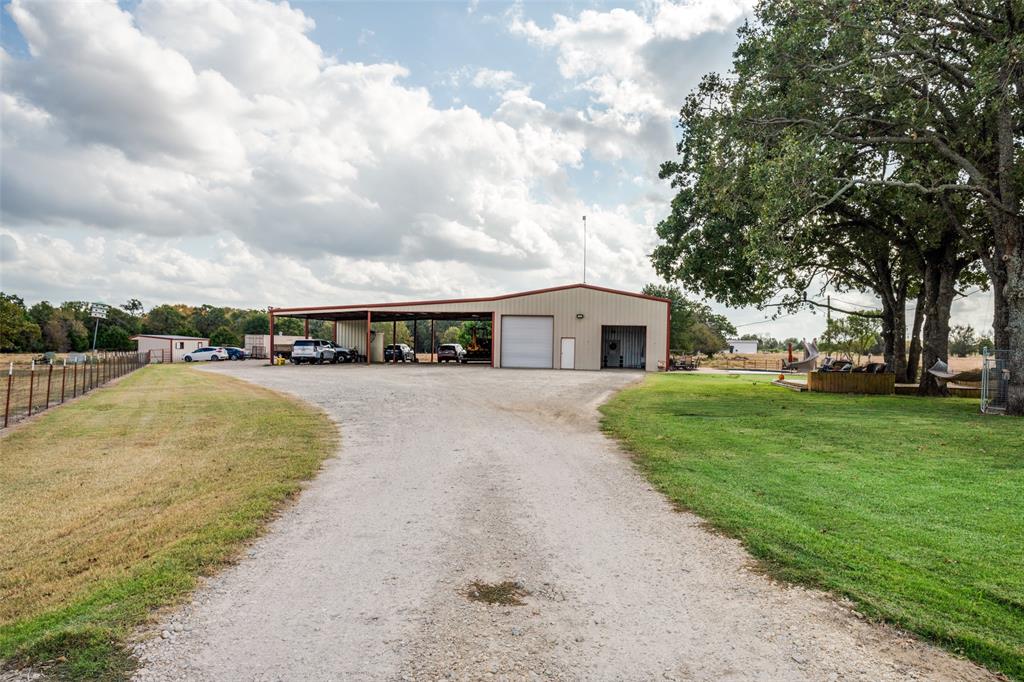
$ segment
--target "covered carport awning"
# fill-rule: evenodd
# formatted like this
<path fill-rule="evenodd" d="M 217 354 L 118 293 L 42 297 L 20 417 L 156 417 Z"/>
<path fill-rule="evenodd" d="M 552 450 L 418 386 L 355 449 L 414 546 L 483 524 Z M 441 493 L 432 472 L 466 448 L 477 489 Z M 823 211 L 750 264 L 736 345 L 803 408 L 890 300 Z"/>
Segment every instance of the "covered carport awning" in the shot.
<path fill-rule="evenodd" d="M 335 323 L 335 342 L 337 342 L 337 322 L 359 322 L 365 324 L 365 351 L 367 365 L 371 362 L 372 323 L 431 321 L 431 359 L 433 359 L 433 321 L 454 321 L 479 320 L 494 323 L 494 310 L 462 311 L 440 311 L 427 308 L 414 310 L 389 310 L 385 308 L 367 307 L 353 308 L 338 309 L 268 309 L 271 339 L 275 334 L 275 319 L 281 317 L 305 320 L 305 335 L 309 337 L 309 319 Z M 490 362 L 493 367 L 493 354 Z"/>

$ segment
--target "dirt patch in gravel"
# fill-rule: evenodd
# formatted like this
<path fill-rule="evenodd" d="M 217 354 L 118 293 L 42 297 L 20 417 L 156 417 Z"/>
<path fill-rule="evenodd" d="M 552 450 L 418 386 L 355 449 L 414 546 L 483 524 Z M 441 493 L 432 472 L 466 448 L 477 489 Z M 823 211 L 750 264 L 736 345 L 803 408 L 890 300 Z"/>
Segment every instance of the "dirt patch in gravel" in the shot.
<path fill-rule="evenodd" d="M 469 600 L 493 605 L 516 606 L 522 606 L 526 604 L 521 600 L 528 594 L 522 585 L 515 581 L 508 580 L 497 583 L 491 583 L 475 580 L 468 587 L 465 594 Z"/>

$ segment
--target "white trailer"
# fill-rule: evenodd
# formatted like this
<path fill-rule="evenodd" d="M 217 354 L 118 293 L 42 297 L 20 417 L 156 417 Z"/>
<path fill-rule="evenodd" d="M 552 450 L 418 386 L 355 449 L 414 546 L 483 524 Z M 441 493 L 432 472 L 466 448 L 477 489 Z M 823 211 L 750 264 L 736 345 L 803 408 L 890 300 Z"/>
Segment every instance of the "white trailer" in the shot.
<path fill-rule="evenodd" d="M 244 338 L 244 348 L 249 357 L 256 358 L 269 358 L 270 337 L 268 334 L 260 335 L 247 334 Z M 306 338 L 305 336 L 275 335 L 274 342 L 273 354 L 281 354 L 287 357 L 290 355 L 294 341 Z"/>

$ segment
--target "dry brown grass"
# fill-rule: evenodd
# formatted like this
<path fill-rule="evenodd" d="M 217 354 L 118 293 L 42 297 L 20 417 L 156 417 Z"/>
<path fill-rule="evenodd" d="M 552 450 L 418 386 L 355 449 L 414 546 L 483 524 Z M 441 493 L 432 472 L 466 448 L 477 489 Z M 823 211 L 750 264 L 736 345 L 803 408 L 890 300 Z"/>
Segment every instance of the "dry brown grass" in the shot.
<path fill-rule="evenodd" d="M 335 429 L 325 416 L 293 400 L 254 385 L 184 366 L 151 366 L 4 436 L 0 446 L 0 655 L 23 638 L 22 626 L 6 627 L 62 610 L 116 583 L 119 590 L 154 589 L 153 580 L 184 581 L 186 589 L 198 566 L 202 571 L 221 560 L 257 527 L 279 500 L 296 490 L 299 481 L 310 476 L 333 447 Z"/>
<path fill-rule="evenodd" d="M 772 352 L 768 353 L 722 355 L 702 362 L 702 366 L 720 366 L 724 368 L 742 368 L 746 358 L 751 368 L 764 369 L 778 369 L 780 360 L 787 357 L 787 352 Z M 965 357 L 949 357 L 949 365 L 953 371 L 966 371 L 974 369 L 980 369 L 982 365 L 982 355 L 972 355 Z M 874 362 L 883 362 L 884 358 L 879 355 L 863 355 L 859 360 L 860 365 Z M 794 357 L 798 360 L 802 358 L 802 351 L 794 351 Z M 858 361 L 856 355 L 853 361 Z"/>

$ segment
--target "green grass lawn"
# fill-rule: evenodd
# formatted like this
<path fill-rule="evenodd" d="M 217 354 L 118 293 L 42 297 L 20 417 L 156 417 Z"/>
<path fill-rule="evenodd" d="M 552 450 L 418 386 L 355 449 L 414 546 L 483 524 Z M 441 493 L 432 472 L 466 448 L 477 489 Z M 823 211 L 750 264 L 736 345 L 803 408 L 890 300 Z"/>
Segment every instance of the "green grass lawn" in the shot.
<path fill-rule="evenodd" d="M 316 472 L 336 444 L 336 430 L 324 414 L 285 396 L 234 379 L 184 366 L 164 365 L 145 368 L 78 401 L 46 412 L 36 421 L 17 428 L 0 439 L 0 658 L 7 666 L 38 665 L 60 679 L 119 680 L 133 667 L 124 640 L 159 607 L 176 603 L 190 592 L 200 575 L 209 574 L 233 559 L 244 542 L 257 534 L 276 508 Z"/>
<path fill-rule="evenodd" d="M 977 400 L 797 393 L 771 385 L 764 377 L 663 374 L 649 377 L 642 385 L 623 391 L 602 408 L 604 429 L 624 442 L 650 480 L 672 500 L 742 541 L 775 577 L 820 587 L 852 598 L 866 614 L 889 621 L 1007 675 L 1024 680 L 1024 419 L 978 415 Z"/>

